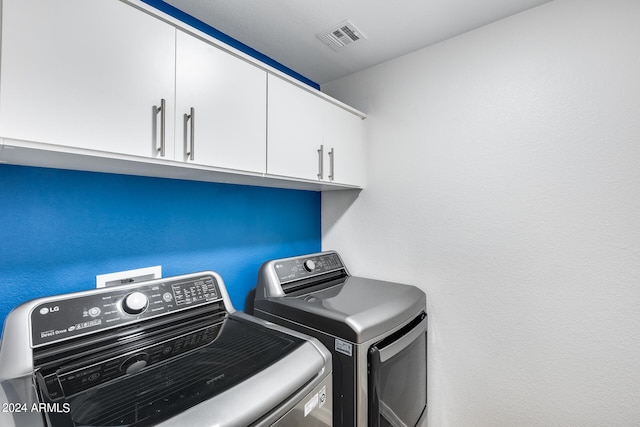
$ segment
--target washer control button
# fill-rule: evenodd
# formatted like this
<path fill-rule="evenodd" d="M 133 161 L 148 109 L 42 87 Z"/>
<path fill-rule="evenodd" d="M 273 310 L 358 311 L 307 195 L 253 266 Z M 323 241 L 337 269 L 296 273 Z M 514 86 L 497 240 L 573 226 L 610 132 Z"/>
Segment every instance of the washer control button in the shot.
<path fill-rule="evenodd" d="M 132 292 L 125 297 L 122 303 L 122 307 L 125 312 L 129 314 L 134 315 L 144 312 L 148 305 L 148 299 L 146 295 L 140 292 Z"/>
<path fill-rule="evenodd" d="M 96 317 L 100 315 L 101 313 L 101 309 L 98 307 L 93 307 L 88 310 L 88 314 L 92 317 Z"/>
<path fill-rule="evenodd" d="M 303 265 L 306 271 L 311 272 L 312 272 L 315 270 L 316 266 L 314 261 L 310 259 L 307 260 L 303 262 L 305 263 Z"/>
<path fill-rule="evenodd" d="M 125 360 L 120 366 L 120 370 L 125 372 L 130 375 L 134 374 L 138 372 L 147 366 L 148 358 L 148 354 L 144 353 L 139 353 Z"/>

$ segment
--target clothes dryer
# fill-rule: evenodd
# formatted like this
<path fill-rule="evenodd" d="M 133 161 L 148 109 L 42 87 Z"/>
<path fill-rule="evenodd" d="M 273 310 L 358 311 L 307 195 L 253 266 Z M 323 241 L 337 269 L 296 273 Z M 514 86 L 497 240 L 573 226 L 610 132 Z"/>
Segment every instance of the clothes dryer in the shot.
<path fill-rule="evenodd" d="M 427 410 L 427 321 L 425 293 L 414 286 L 354 276 L 350 275 L 339 254 L 334 251 L 268 261 L 261 266 L 255 291 L 254 314 L 259 317 L 315 337 L 332 351 L 333 357 L 334 425 L 347 427 L 384 426 L 423 426 Z"/>

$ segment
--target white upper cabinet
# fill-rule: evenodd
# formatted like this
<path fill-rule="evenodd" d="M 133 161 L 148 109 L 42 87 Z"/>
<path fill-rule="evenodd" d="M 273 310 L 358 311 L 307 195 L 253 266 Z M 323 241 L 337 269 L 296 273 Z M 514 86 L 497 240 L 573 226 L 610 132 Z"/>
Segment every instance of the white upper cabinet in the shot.
<path fill-rule="evenodd" d="M 364 159 L 362 114 L 321 93 L 293 82 L 268 66 L 260 63 L 138 0 L 1 0 L 0 94 L 0 162 L 14 164 L 291 188 L 325 190 L 361 187 L 363 183 Z"/>
<path fill-rule="evenodd" d="M 173 136 L 173 100 L 175 77 L 175 28 L 120 1 L 54 0 L 2 0 L 2 50 L 0 90 L 0 137 L 147 157 L 158 157 L 161 114 L 155 110 L 165 98 L 165 136 Z M 164 149 L 173 155 L 173 146 Z"/>
<path fill-rule="evenodd" d="M 268 78 L 268 125 L 267 154 L 267 173 L 271 175 L 283 176 L 313 180 L 318 180 L 321 175 L 321 164 L 323 160 L 321 149 L 323 144 L 322 125 L 322 116 L 324 101 L 320 98 L 276 76 L 270 74 Z"/>
<path fill-rule="evenodd" d="M 265 173 L 266 161 L 266 72 L 195 37 L 177 30 L 176 69 L 176 116 L 175 159 L 192 163 L 252 172 Z"/>
<path fill-rule="evenodd" d="M 328 101 L 317 95 L 273 75 L 268 76 L 268 106 L 267 173 L 273 175 L 354 186 L 362 186 L 364 177 L 364 164 L 363 123 L 360 117 Z"/>
<path fill-rule="evenodd" d="M 327 157 L 328 166 L 325 162 L 325 176 L 331 182 L 339 184 L 353 185 L 362 187 L 365 183 L 365 156 L 364 133 L 364 122 L 362 118 L 330 102 L 325 102 L 323 116 L 323 142 Z"/>

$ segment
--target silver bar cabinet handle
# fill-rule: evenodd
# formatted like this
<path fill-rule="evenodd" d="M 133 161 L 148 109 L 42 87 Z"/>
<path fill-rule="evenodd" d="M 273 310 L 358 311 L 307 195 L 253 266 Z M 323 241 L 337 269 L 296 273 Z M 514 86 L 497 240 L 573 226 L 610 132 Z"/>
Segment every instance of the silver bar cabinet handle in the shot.
<path fill-rule="evenodd" d="M 328 154 L 330 159 L 330 169 L 328 179 L 331 181 L 335 180 L 334 179 L 334 148 L 332 147 Z"/>
<path fill-rule="evenodd" d="M 320 145 L 320 148 L 317 150 L 318 154 L 318 168 L 319 172 L 317 173 L 318 179 L 322 180 L 323 178 L 323 151 L 324 153 L 323 145 Z"/>
<path fill-rule="evenodd" d="M 154 107 L 156 115 L 159 111 L 160 115 L 160 143 L 157 149 L 161 157 L 165 157 L 165 129 L 166 107 L 166 100 L 161 98 L 160 107 Z"/>
<path fill-rule="evenodd" d="M 185 153 L 190 160 L 194 160 L 194 155 L 195 139 L 194 135 L 195 125 L 195 108 L 191 106 L 190 110 L 190 114 L 186 115 L 186 119 L 190 121 L 190 135 L 189 150 Z"/>

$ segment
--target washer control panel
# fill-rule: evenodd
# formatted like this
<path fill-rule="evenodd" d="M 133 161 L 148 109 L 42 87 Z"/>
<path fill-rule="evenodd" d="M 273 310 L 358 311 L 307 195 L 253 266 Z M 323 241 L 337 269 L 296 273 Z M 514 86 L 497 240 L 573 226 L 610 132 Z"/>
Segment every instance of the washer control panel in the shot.
<path fill-rule="evenodd" d="M 42 303 L 36 306 L 31 313 L 32 346 L 37 346 L 143 320 L 211 302 L 220 301 L 220 308 L 224 309 L 218 285 L 214 277 L 210 275 L 205 275 L 194 278 L 159 281 L 154 281 L 148 284 L 142 283 L 135 287 L 130 286 L 109 288 L 102 290 L 85 292 L 69 298 Z"/>
<path fill-rule="evenodd" d="M 289 259 L 276 262 L 274 267 L 280 283 L 286 283 L 308 277 L 314 276 L 344 268 L 337 253 L 329 253 L 327 254 L 322 254 Z"/>

